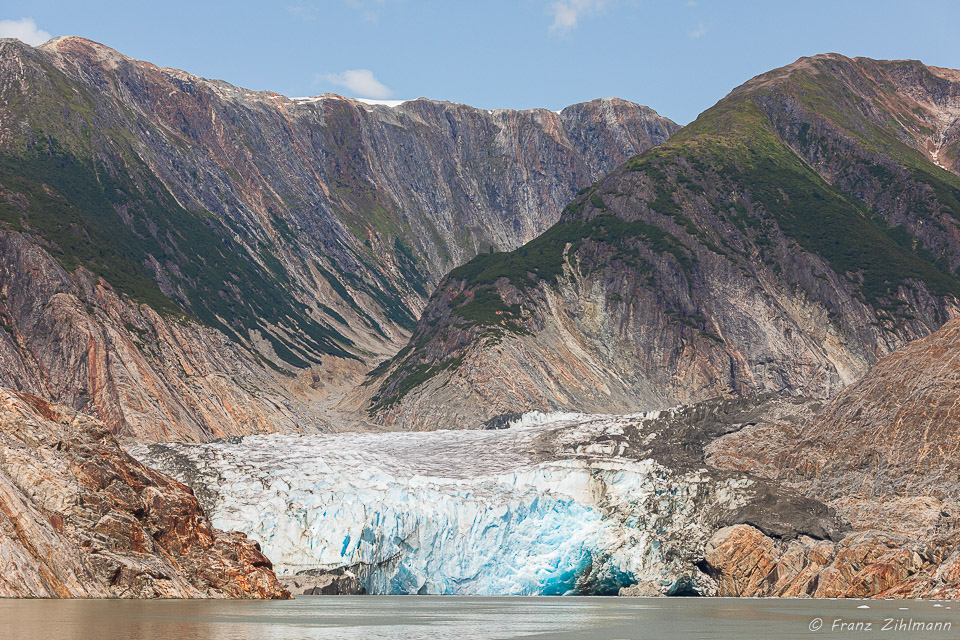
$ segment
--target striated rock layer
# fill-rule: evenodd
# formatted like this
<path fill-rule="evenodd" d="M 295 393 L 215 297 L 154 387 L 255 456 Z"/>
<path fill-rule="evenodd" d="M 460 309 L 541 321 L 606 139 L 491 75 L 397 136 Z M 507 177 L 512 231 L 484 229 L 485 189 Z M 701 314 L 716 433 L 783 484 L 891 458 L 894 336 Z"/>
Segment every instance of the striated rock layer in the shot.
<path fill-rule="evenodd" d="M 960 74 L 910 61 L 877 61 L 830 54 L 802 60 L 748 81 L 663 144 L 636 157 L 604 177 L 573 202 L 551 229 L 514 251 L 480 256 L 451 272 L 431 298 L 407 347 L 379 372 L 367 398 L 369 411 L 379 421 L 415 430 L 454 424 L 473 428 L 500 414 L 532 409 L 627 412 L 707 399 L 773 392 L 829 398 L 867 372 L 877 359 L 933 331 L 958 313 L 960 244 L 960 178 L 955 174 L 958 140 L 951 118 L 960 104 Z"/>
<path fill-rule="evenodd" d="M 855 533 L 836 545 L 783 545 L 754 530 L 731 529 L 711 542 L 713 553 L 706 556 L 729 595 L 812 595 L 828 597 L 960 597 L 960 503 L 957 498 L 957 484 L 960 477 L 960 424 L 957 420 L 957 402 L 960 397 L 960 320 L 952 320 L 932 335 L 916 341 L 881 359 L 865 377 L 845 389 L 820 411 L 814 402 L 803 420 L 763 419 L 712 442 L 706 449 L 706 461 L 714 467 L 755 473 L 828 503 L 850 526 Z"/>
<path fill-rule="evenodd" d="M 706 545 L 702 567 L 717 583 L 717 595 L 731 597 L 895 598 L 960 599 L 960 553 L 958 536 L 921 540 L 877 531 L 857 532 L 837 542 L 802 537 L 789 542 L 770 538 L 750 525 L 736 525 L 719 530 Z"/>
<path fill-rule="evenodd" d="M 720 439 L 707 448 L 708 461 L 726 469 L 750 470 L 792 485 L 830 502 L 858 529 L 880 528 L 916 536 L 957 528 L 960 512 L 956 489 L 960 478 L 960 458 L 955 454 L 960 444 L 957 410 L 960 343 L 960 320 L 952 320 L 934 334 L 909 344 L 881 360 L 864 378 L 844 390 L 813 418 L 792 425 L 777 421 L 755 424 L 738 433 Z"/>
<path fill-rule="evenodd" d="M 405 343 L 428 296 L 443 274 L 482 251 L 513 248 L 549 227 L 576 192 L 633 155 L 665 140 L 678 126 L 645 107 L 617 99 L 595 100 L 560 111 L 483 110 L 420 98 L 389 108 L 332 95 L 301 99 L 247 90 L 130 58 L 83 38 L 61 37 L 34 49 L 14 39 L 0 40 L 0 312 L 3 318 L 1 383 L 99 415 L 115 432 L 147 438 L 200 440 L 233 434 L 330 426 L 317 416 L 371 368 Z"/>
<path fill-rule="evenodd" d="M 942 501 L 956 500 L 960 494 L 960 319 L 954 319 L 931 335 L 911 343 L 879 361 L 864 378 L 842 391 L 812 423 L 799 432 L 796 449 L 783 457 L 780 468 L 794 468 L 792 479 L 809 479 L 812 490 L 833 498 L 885 498 L 908 495 L 925 496 Z"/>
<path fill-rule="evenodd" d="M 0 355 L 0 369 L 4 383 L 97 414 L 116 434 L 155 440 L 200 440 L 254 432 L 289 431 L 328 427 L 327 418 L 310 403 L 323 392 L 322 383 L 298 393 L 251 357 L 250 353 L 215 330 L 184 318 L 156 312 L 148 305 L 136 304 L 82 267 L 69 273 L 42 247 L 23 234 L 0 230 Z"/>
<path fill-rule="evenodd" d="M 286 598 L 290 595 L 278 582 L 259 545 L 239 533 L 228 533 L 213 528 L 191 489 L 137 462 L 124 452 L 103 423 L 24 393 L 0 389 L 0 597 L 119 597 Z"/>

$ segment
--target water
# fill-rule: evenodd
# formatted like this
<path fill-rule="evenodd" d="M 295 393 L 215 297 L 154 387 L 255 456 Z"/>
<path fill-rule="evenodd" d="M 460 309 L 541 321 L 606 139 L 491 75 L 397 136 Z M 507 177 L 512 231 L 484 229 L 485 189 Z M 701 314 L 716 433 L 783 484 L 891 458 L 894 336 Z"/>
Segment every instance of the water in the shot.
<path fill-rule="evenodd" d="M 422 596 L 300 597 L 293 601 L 200 601 L 196 600 L 140 601 L 0 600 L 0 638 L 7 640 L 315 640 L 384 640 L 407 639 L 504 640 L 508 639 L 607 640 L 651 638 L 727 638 L 750 639 L 838 637 L 873 638 L 960 638 L 960 602 L 955 612 L 952 603 L 901 601 L 711 599 L 668 599 L 577 597 L 436 597 Z M 950 630 L 883 631 L 884 620 L 891 619 L 953 626 Z M 850 624 L 861 623 L 860 630 L 836 627 L 835 620 Z M 816 620 L 824 625 L 811 632 Z"/>

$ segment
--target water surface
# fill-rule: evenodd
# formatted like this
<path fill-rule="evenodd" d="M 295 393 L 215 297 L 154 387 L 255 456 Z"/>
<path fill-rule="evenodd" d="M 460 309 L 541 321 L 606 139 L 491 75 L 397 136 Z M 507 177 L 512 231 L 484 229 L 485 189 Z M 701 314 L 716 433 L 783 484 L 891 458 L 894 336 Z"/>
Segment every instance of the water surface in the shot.
<path fill-rule="evenodd" d="M 841 637 L 870 638 L 960 638 L 960 603 L 943 602 L 893 601 L 664 598 L 538 597 L 437 597 L 424 596 L 300 597 L 292 601 L 252 601 L 0 600 L 0 638 L 7 640 L 282 640 L 383 640 L 406 639 L 504 640 L 518 638 L 573 640 L 610 640 L 652 638 L 733 638 L 743 639 Z M 941 624 L 940 630 L 882 631 L 886 619 L 899 623 Z"/>

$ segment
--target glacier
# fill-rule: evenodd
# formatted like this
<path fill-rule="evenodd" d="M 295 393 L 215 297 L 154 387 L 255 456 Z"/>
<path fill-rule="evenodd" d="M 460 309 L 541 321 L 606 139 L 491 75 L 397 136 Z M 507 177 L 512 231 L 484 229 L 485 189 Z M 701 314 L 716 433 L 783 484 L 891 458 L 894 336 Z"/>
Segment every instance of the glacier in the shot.
<path fill-rule="evenodd" d="M 599 416 L 575 414 L 528 414 L 502 430 L 249 436 L 202 444 L 169 443 L 131 446 L 132 455 L 192 486 L 218 529 L 241 531 L 259 542 L 281 577 L 313 570 L 341 570 L 358 579 L 368 594 L 542 595 L 615 594 L 623 587 L 640 583 L 666 594 L 694 580 L 709 592 L 709 577 L 695 574 L 694 563 L 721 515 L 735 512 L 749 503 L 754 480 L 745 476 L 714 474 L 697 460 L 688 465 L 655 460 L 655 445 L 664 438 L 661 417 L 677 410 L 625 416 Z"/>

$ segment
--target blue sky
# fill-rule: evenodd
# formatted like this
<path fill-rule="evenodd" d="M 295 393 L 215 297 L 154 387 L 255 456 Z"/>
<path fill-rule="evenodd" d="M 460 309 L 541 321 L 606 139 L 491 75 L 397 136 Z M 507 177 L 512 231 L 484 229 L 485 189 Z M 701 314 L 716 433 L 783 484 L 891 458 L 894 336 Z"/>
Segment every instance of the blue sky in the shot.
<path fill-rule="evenodd" d="M 871 1 L 741 2 L 730 0 L 486 0 L 300 0 L 211 2 L 174 0 L 159 2 L 6 0 L 0 8 L 0 35 L 21 35 L 21 39 L 76 34 L 107 44 L 130 56 L 254 89 L 268 89 L 295 97 L 332 91 L 358 97 L 413 98 L 421 96 L 461 102 L 484 108 L 558 108 L 597 97 L 616 96 L 646 104 L 680 123 L 687 123 L 737 85 L 759 73 L 789 63 L 801 56 L 830 51 L 879 58 L 916 58 L 933 65 L 960 68 L 960 3 Z"/>

